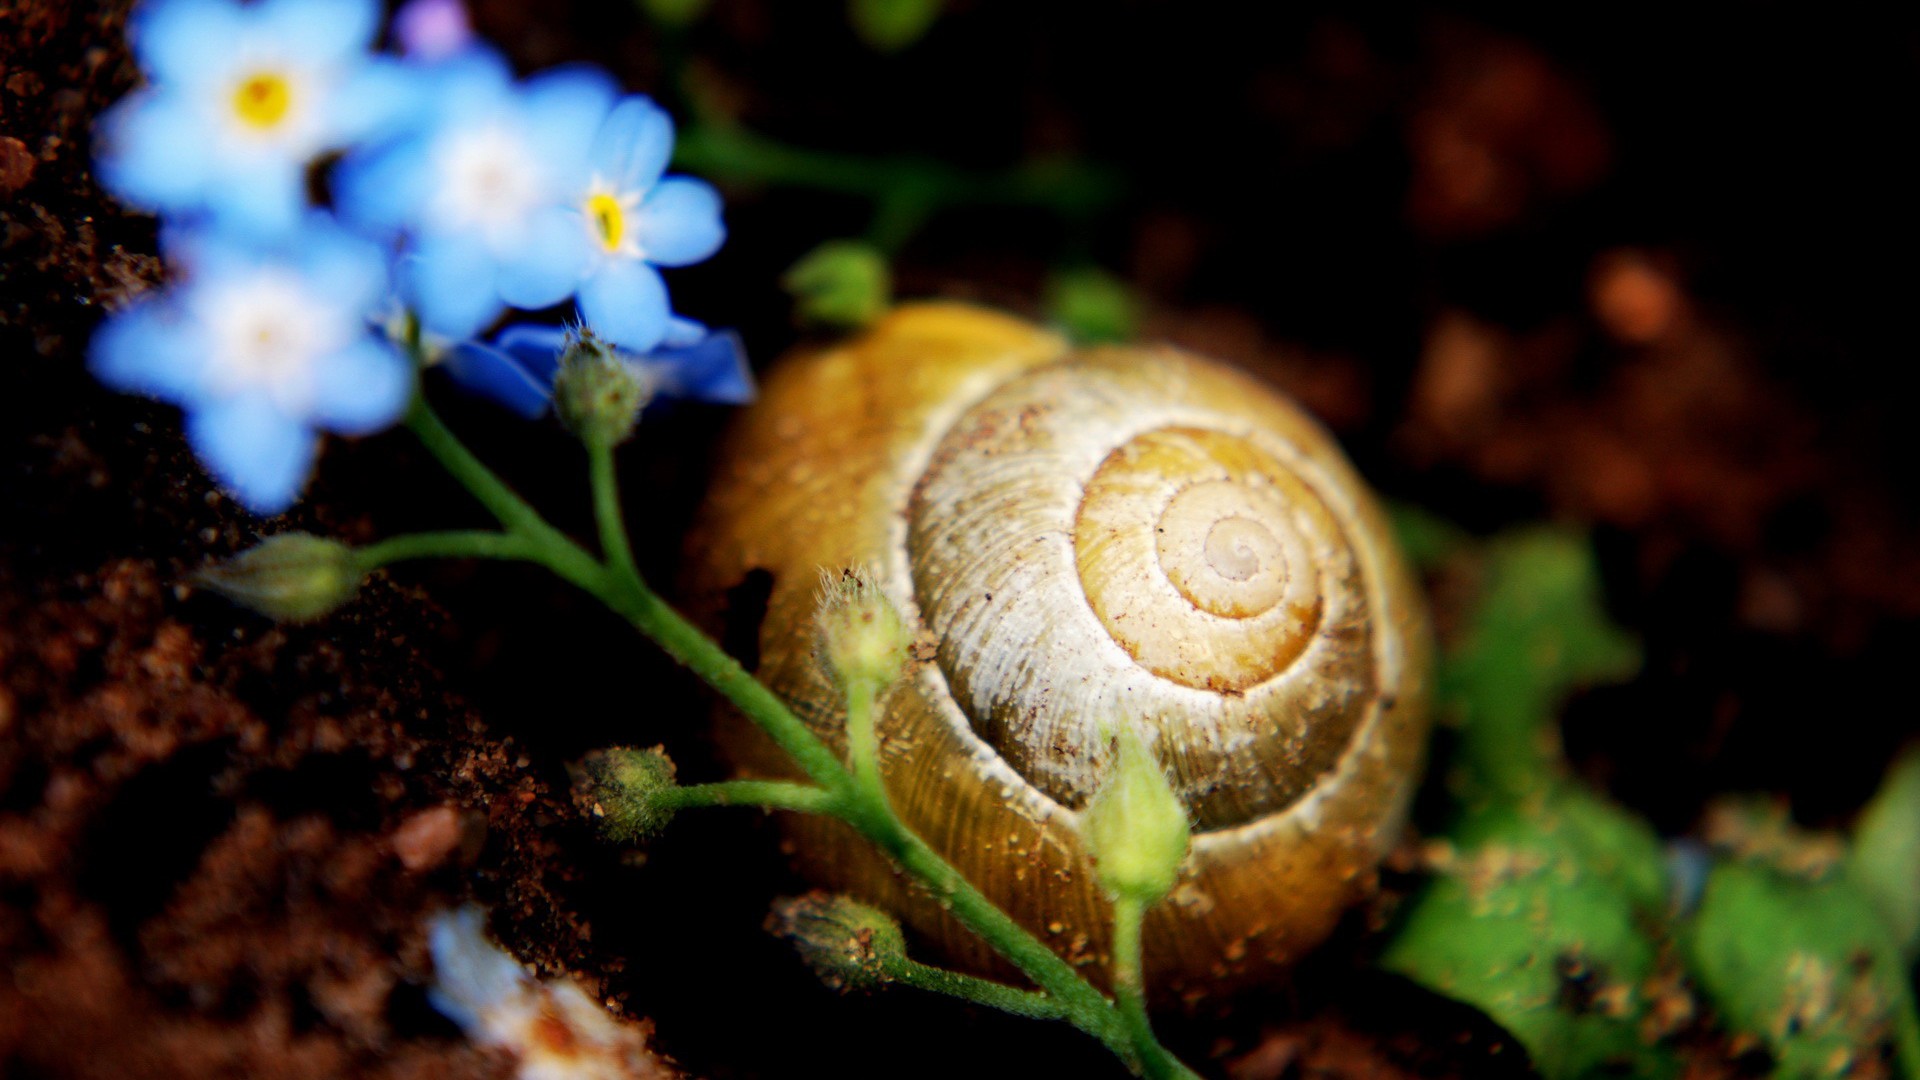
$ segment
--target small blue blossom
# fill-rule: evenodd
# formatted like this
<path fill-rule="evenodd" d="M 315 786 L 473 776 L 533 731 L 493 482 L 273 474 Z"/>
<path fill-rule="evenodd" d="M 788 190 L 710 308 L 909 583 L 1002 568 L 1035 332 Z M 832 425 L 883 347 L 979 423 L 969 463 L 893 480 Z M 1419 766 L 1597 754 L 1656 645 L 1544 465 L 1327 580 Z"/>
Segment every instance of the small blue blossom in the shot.
<path fill-rule="evenodd" d="M 176 262 L 186 269 L 185 283 L 115 314 L 94 335 L 89 362 L 94 375 L 112 387 L 170 402 L 185 410 L 188 441 L 211 473 L 239 501 L 259 514 L 277 514 L 295 503 L 315 460 L 319 430 L 359 436 L 394 424 L 409 403 L 412 387 L 411 368 L 390 342 L 371 333 L 366 319 L 386 291 L 385 257 L 380 248 L 315 216 L 269 246 L 224 233 L 172 234 L 164 238 Z"/>
<path fill-rule="evenodd" d="M 577 202 L 594 252 L 578 298 L 585 323 L 597 334 L 623 348 L 645 352 L 661 342 L 667 330 L 670 311 L 666 287 L 656 267 L 678 267 L 705 260 L 719 248 L 725 237 L 719 194 L 707 183 L 688 177 L 662 177 L 675 140 L 672 119 L 649 98 L 634 95 L 623 100 L 607 118 L 592 146 L 592 176 Z"/>
<path fill-rule="evenodd" d="M 551 406 L 553 385 L 563 355 L 576 334 L 560 327 L 525 324 L 506 327 L 490 345 L 472 340 L 447 349 L 441 366 L 461 388 L 495 401 L 530 420 L 544 415 Z M 755 388 L 740 338 L 731 331 L 714 332 L 694 321 L 673 316 L 658 347 L 644 353 L 616 348 L 614 354 L 644 373 L 658 398 L 678 398 L 725 404 L 745 404 L 754 398 Z"/>
<path fill-rule="evenodd" d="M 415 102 L 412 78 L 398 62 L 366 52 L 378 29 L 378 0 L 263 0 L 244 6 L 234 0 L 149 0 L 132 15 L 132 47 L 149 83 L 103 115 L 99 129 L 98 172 L 104 184 L 129 203 L 152 212 L 170 214 L 209 213 L 226 224 L 254 230 L 295 228 L 307 206 L 306 170 L 319 155 L 377 135 L 404 120 Z"/>
<path fill-rule="evenodd" d="M 347 156 L 336 174 L 336 203 L 343 217 L 378 236 L 410 236 L 410 247 L 398 269 L 400 291 L 428 331 L 462 340 L 478 333 L 508 306 L 540 309 L 572 296 L 589 266 L 592 247 L 571 200 L 590 181 L 589 150 L 617 95 L 609 76 L 584 66 L 556 69 L 516 84 L 502 58 L 476 46 L 428 67 L 424 77 L 433 82 L 425 125 L 385 146 Z"/>

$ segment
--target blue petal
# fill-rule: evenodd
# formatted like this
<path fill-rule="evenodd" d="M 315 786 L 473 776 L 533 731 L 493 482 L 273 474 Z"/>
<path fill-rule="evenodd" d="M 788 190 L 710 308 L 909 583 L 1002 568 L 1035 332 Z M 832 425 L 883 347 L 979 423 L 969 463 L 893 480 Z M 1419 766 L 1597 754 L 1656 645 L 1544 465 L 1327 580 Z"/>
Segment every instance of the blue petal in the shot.
<path fill-rule="evenodd" d="M 543 324 L 523 323 L 508 326 L 495 337 L 495 344 L 515 359 L 531 377 L 549 387 L 558 373 L 560 359 L 569 342 L 569 333 L 564 328 Z"/>
<path fill-rule="evenodd" d="M 674 128 L 671 117 L 646 96 L 629 96 L 617 105 L 601 127 L 592 149 L 591 158 L 594 171 L 621 193 L 645 191 L 660 179 L 669 160 L 674 140 Z"/>
<path fill-rule="evenodd" d="M 298 227 L 307 206 L 304 163 L 278 158 L 267 158 L 247 166 L 236 166 L 226 170 L 209 192 L 207 202 L 219 222 L 226 226 L 267 239 L 284 235 Z"/>
<path fill-rule="evenodd" d="M 410 226 L 431 191 L 431 152 L 426 139 L 409 139 L 374 152 L 350 154 L 342 161 L 333 176 L 334 204 L 341 215 L 355 226 L 385 238 Z"/>
<path fill-rule="evenodd" d="M 385 57 L 372 57 L 364 64 L 356 66 L 328 95 L 328 127 L 334 138 L 341 143 L 357 143 L 385 138 L 426 121 L 430 101 L 431 81 L 414 68 Z"/>
<path fill-rule="evenodd" d="M 647 264 L 634 260 L 622 260 L 605 263 L 593 273 L 580 288 L 579 303 L 585 322 L 590 329 L 617 346 L 637 352 L 647 352 L 659 343 L 667 328 L 669 309 L 666 287 L 657 271 Z"/>
<path fill-rule="evenodd" d="M 290 238 L 288 253 L 315 290 L 360 315 L 372 317 L 389 297 L 386 253 L 380 246 L 335 226 L 328 216 L 316 213 L 307 218 L 301 230 Z"/>
<path fill-rule="evenodd" d="M 614 102 L 617 91 L 609 76 L 595 68 L 575 64 L 528 78 L 521 90 L 522 117 L 535 151 L 558 187 L 557 194 L 569 197 L 585 185 L 588 176 L 589 156 L 593 143 Z"/>
<path fill-rule="evenodd" d="M 380 11 L 374 0 L 256 0 L 249 10 L 261 35 L 292 54 L 317 63 L 330 65 L 346 62 L 369 48 L 377 31 Z"/>
<path fill-rule="evenodd" d="M 390 343 L 366 337 L 338 353 L 318 361 L 313 372 L 315 397 L 310 418 L 318 427 L 348 435 L 362 435 L 383 429 L 396 422 L 409 404 L 413 388 L 412 369 Z"/>
<path fill-rule="evenodd" d="M 186 430 L 189 443 L 210 473 L 241 503 L 261 515 L 275 515 L 294 505 L 315 459 L 318 439 L 312 430 L 284 413 L 263 395 L 246 395 L 203 405 L 188 414 Z"/>
<path fill-rule="evenodd" d="M 401 264 L 406 296 L 419 314 L 426 330 L 460 340 L 471 337 L 501 313 L 503 307 L 494 291 L 494 265 L 478 239 L 467 236 L 448 236 L 423 239 L 414 255 Z"/>
<path fill-rule="evenodd" d="M 707 338 L 710 332 L 708 328 L 700 322 L 677 315 L 671 315 L 660 344 L 666 348 L 682 348 L 698 344 Z"/>
<path fill-rule="evenodd" d="M 571 296 L 589 266 L 592 253 L 590 237 L 578 212 L 553 205 L 532 214 L 520 240 L 512 252 L 499 252 L 500 268 L 497 283 L 501 298 L 513 306 L 531 309 L 553 305 Z"/>
<path fill-rule="evenodd" d="M 669 396 L 727 404 L 747 404 L 757 395 L 741 338 L 731 330 L 712 334 L 699 343 L 690 347 L 660 350 L 647 363 L 660 375 L 662 393 Z"/>
<path fill-rule="evenodd" d="M 95 377 L 113 389 L 160 399 L 177 405 L 190 405 L 203 397 L 207 350 L 201 347 L 197 336 L 175 307 L 149 298 L 110 317 L 97 329 L 90 342 L 88 364 Z"/>
<path fill-rule="evenodd" d="M 234 0 L 154 0 L 136 9 L 129 30 L 137 58 L 156 84 L 192 87 L 219 81 L 229 72 L 246 29 L 246 17 Z"/>
<path fill-rule="evenodd" d="M 683 266 L 703 260 L 714 253 L 724 241 L 725 230 L 720 218 L 721 201 L 716 189 L 703 181 L 685 177 L 674 177 L 663 181 L 646 198 L 636 213 L 635 234 L 643 256 L 647 261 L 664 266 Z"/>
<path fill-rule="evenodd" d="M 538 419 L 550 406 L 550 379 L 539 379 L 505 350 L 476 341 L 458 344 L 448 352 L 441 366 L 461 388 L 499 403 L 529 420 Z"/>
<path fill-rule="evenodd" d="M 129 96 L 100 117 L 96 169 L 102 185 L 127 202 L 149 211 L 190 209 L 198 205 L 209 179 L 209 158 L 201 148 L 205 140 L 204 121 L 183 93 L 150 90 Z"/>

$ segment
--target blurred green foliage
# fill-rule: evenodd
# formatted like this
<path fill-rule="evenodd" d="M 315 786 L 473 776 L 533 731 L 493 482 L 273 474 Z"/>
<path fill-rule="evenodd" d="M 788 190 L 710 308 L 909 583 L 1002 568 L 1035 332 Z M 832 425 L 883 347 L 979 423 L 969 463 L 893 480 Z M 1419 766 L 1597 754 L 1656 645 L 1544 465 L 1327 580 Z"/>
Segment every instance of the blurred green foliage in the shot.
<path fill-rule="evenodd" d="M 1138 336 L 1140 319 L 1138 298 L 1124 282 L 1097 267 L 1080 267 L 1054 272 L 1047 284 L 1044 302 L 1048 320 L 1066 331 L 1074 341 L 1084 344 L 1118 343 L 1132 340 Z"/>
<path fill-rule="evenodd" d="M 1677 1072 L 1677 1060 L 1656 1041 L 1672 1006 L 1659 946 L 1644 928 L 1664 917 L 1666 890 L 1661 844 L 1645 822 L 1568 779 L 1548 719 L 1570 689 L 1631 676 L 1640 663 L 1637 646 L 1608 620 L 1601 606 L 1597 571 L 1583 537 L 1537 529 L 1493 542 L 1480 558 L 1481 597 L 1457 646 L 1447 655 L 1440 681 L 1442 707 L 1461 721 L 1455 781 L 1463 803 L 1430 885 L 1413 903 L 1381 962 L 1437 991 L 1478 1006 L 1516 1036 L 1548 1077 L 1572 1077 L 1625 1069 L 1632 1075 L 1662 1077 Z M 1400 515 L 1400 528 L 1434 556 L 1452 545 L 1447 531 L 1416 515 Z"/>
<path fill-rule="evenodd" d="M 1454 822 L 1432 854 L 1433 881 L 1412 901 L 1381 963 L 1439 992 L 1475 1005 L 1516 1035 L 1547 1078 L 1678 1075 L 1682 1066 L 1668 1038 L 1694 1021 L 1696 992 L 1734 1041 L 1765 1047 L 1780 1078 L 1837 1077 L 1875 1072 L 1890 1047 L 1900 1074 L 1920 1080 L 1920 1022 L 1916 1022 L 1910 965 L 1920 926 L 1920 752 L 1901 759 L 1861 819 L 1851 844 L 1754 818 L 1746 839 L 1718 837 L 1736 853 L 1712 865 L 1696 912 L 1675 910 L 1660 842 L 1645 821 L 1570 777 L 1552 719 L 1569 690 L 1630 676 L 1639 667 L 1638 648 L 1604 615 L 1594 561 L 1584 538 L 1538 529 L 1496 539 L 1477 551 L 1445 523 L 1403 510 L 1395 525 L 1421 563 L 1471 558 L 1479 575 L 1479 600 L 1442 664 L 1439 699 L 1460 727 L 1450 781 L 1459 801 Z"/>
<path fill-rule="evenodd" d="M 897 52 L 920 40 L 938 19 L 944 0 L 848 0 L 848 18 L 856 33 L 871 47 L 880 52 Z"/>
<path fill-rule="evenodd" d="M 782 286 L 793 296 L 797 318 L 809 325 L 851 329 L 862 327 L 884 314 L 892 304 L 891 272 L 885 255 L 870 245 L 849 239 L 824 242 L 801 258 L 783 275 Z"/>

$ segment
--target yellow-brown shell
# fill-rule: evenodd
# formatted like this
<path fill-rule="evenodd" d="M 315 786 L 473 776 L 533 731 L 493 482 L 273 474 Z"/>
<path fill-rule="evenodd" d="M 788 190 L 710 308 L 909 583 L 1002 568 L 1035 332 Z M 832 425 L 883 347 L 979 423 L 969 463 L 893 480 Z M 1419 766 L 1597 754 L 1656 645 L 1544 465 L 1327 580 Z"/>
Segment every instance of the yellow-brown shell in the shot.
<path fill-rule="evenodd" d="M 1290 961 L 1326 935 L 1396 836 L 1419 765 L 1430 659 L 1424 607 L 1375 503 L 1329 437 L 1290 401 L 1236 371 L 1165 347 L 1070 349 L 1062 339 L 1007 316 L 957 304 L 905 306 L 847 345 L 782 360 L 730 438 L 690 551 L 689 604 L 717 632 L 753 570 L 771 575 L 756 672 L 830 743 L 843 745 L 838 697 L 812 657 L 811 628 L 820 568 L 867 567 L 921 635 L 928 656 L 890 696 L 880 723 L 883 773 L 893 802 L 911 826 L 989 896 L 1070 960 L 1102 960 L 1109 917 L 1074 824 L 1105 769 L 1113 724 L 1133 723 L 1169 770 L 1196 823 L 1193 850 L 1174 895 L 1149 913 L 1145 941 L 1148 976 L 1162 992 L 1200 994 Z M 837 822 L 797 817 L 791 827 L 802 868 L 821 883 L 892 907 L 955 963 L 989 969 L 990 953 Z M 732 717 L 723 738 L 743 772 L 791 774 L 770 744 Z"/>

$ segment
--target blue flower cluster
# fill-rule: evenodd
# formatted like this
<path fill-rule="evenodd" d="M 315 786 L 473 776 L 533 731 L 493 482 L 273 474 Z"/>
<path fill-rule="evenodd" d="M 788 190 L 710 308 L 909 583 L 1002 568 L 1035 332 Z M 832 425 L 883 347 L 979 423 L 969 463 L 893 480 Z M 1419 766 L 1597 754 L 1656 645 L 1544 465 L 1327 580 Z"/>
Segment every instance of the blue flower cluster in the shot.
<path fill-rule="evenodd" d="M 674 315 L 660 271 L 710 257 L 725 239 L 717 192 L 699 180 L 664 175 L 674 139 L 673 121 L 646 96 L 623 95 L 603 71 L 571 66 L 516 81 L 501 56 L 472 38 L 457 0 L 411 0 L 392 27 L 405 56 L 371 53 L 381 17 L 379 0 L 146 0 L 131 19 L 132 46 L 148 82 L 100 118 L 96 173 L 115 195 L 163 219 L 162 250 L 182 280 L 114 315 L 95 337 L 90 366 L 105 383 L 180 405 L 194 450 L 221 484 L 253 511 L 276 514 L 295 503 L 315 460 L 321 431 L 357 435 L 390 426 L 406 411 L 415 383 L 395 330 L 418 320 L 423 360 L 441 360 L 456 380 L 530 417 L 544 411 L 565 333 L 556 327 L 509 326 L 489 344 L 478 339 L 510 309 L 541 309 L 576 299 L 582 323 L 653 373 L 663 392 L 730 402 L 752 395 L 738 339 Z M 331 191 L 331 203 L 315 204 L 314 190 Z"/>

